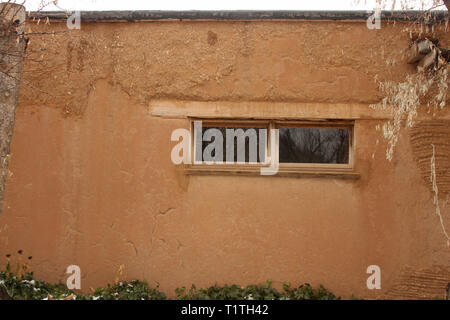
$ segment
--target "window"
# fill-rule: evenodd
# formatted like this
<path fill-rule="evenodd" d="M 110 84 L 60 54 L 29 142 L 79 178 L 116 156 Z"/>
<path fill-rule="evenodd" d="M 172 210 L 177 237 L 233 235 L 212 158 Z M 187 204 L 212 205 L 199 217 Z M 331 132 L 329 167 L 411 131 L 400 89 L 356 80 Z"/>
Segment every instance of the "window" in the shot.
<path fill-rule="evenodd" d="M 300 173 L 305 172 L 336 174 L 353 172 L 353 131 L 354 123 L 350 121 L 275 121 L 225 120 L 200 120 L 192 119 L 193 143 L 193 164 L 190 169 L 202 169 L 221 172 L 226 168 L 227 172 L 249 173 L 256 172 L 258 168 L 271 166 L 276 161 L 280 173 Z"/>
<path fill-rule="evenodd" d="M 325 128 L 281 128 L 279 135 L 279 159 L 280 163 L 318 163 L 341 164 L 347 164 L 349 160 L 349 131 L 345 129 Z"/>
<path fill-rule="evenodd" d="M 276 126 L 279 130 L 278 148 L 280 164 L 288 164 L 301 166 L 324 165 L 329 168 L 332 167 L 348 167 L 352 166 L 352 154 L 353 124 L 341 122 L 328 122 L 322 123 L 315 122 L 309 123 L 305 122 L 289 123 L 277 123 Z"/>

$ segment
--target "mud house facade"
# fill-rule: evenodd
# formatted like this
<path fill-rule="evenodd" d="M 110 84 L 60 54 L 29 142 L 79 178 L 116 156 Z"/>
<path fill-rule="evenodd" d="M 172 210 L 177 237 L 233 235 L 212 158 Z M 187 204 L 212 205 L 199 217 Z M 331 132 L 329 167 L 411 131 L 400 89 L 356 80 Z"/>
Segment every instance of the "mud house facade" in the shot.
<path fill-rule="evenodd" d="M 4 208 L 0 218 L 0 253 L 22 250 L 32 255 L 35 276 L 51 281 L 65 281 L 67 266 L 76 264 L 81 268 L 83 290 L 113 281 L 119 267 L 124 264 L 124 279 L 145 279 L 170 294 L 177 286 L 261 283 L 270 278 L 277 287 L 287 280 L 296 285 L 304 282 L 323 285 L 342 297 L 430 298 L 442 294 L 450 276 L 450 253 L 433 205 L 429 179 L 431 142 L 435 145 L 439 188 L 444 199 L 450 193 L 449 130 L 450 113 L 445 109 L 434 114 L 421 113 L 416 127 L 401 132 L 393 162 L 385 159 L 386 144 L 378 128 L 391 116 L 389 111 L 372 110 L 368 107 L 382 98 L 373 79 L 399 81 L 416 69 L 405 62 L 404 53 L 410 42 L 405 19 L 399 16 L 382 21 L 380 30 L 367 28 L 367 12 L 286 12 L 272 13 L 239 12 L 179 13 L 129 12 L 82 12 L 80 29 L 67 29 L 66 18 L 58 13 L 28 19 L 27 28 L 35 34 L 28 45 L 32 59 L 26 59 L 11 149 L 10 177 L 7 181 Z M 256 164 L 175 164 L 170 157 L 177 142 L 170 139 L 177 128 L 192 133 L 189 147 L 191 160 L 203 145 L 196 143 L 193 121 L 202 121 L 204 127 L 268 129 L 266 141 Z M 325 161 L 301 162 L 284 139 L 287 133 L 306 132 L 311 128 L 340 134 L 343 142 Z M 369 290 L 366 284 L 370 264 L 381 267 L 381 290 Z M 276 175 L 261 175 L 259 169 L 276 156 L 281 162 Z M 436 28 L 442 45 L 449 46 L 448 32 Z M 444 212 L 444 225 L 450 228 L 449 214 Z M 272 137 L 269 129 L 279 129 L 279 137 Z"/>

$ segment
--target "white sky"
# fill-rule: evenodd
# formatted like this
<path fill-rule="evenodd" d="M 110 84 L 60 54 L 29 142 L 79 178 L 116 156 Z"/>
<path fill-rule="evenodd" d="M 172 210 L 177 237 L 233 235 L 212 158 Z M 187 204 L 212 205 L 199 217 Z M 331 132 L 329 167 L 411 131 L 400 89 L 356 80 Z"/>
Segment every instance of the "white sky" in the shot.
<path fill-rule="evenodd" d="M 58 10 L 373 10 L 376 6 L 376 0 L 361 0 L 356 5 L 357 0 L 162 0 L 158 1 L 152 0 L 58 0 L 58 6 L 52 5 L 45 7 L 45 11 Z M 34 11 L 38 9 L 42 0 L 25 0 L 27 9 Z M 51 3 L 54 1 L 48 0 L 44 0 L 44 3 Z M 421 9 L 417 5 L 414 9 Z M 440 10 L 445 10 L 445 7 L 441 7 Z M 16 0 L 16 2 L 21 2 L 24 0 Z M 414 2 L 420 0 L 408 0 Z M 387 0 L 388 2 L 393 0 Z"/>

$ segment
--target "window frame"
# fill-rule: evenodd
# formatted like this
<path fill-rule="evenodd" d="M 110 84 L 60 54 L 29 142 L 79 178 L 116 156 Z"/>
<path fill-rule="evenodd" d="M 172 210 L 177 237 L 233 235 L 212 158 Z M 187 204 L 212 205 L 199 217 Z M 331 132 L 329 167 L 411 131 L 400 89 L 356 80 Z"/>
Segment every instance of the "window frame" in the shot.
<path fill-rule="evenodd" d="M 286 128 L 316 128 L 339 129 L 347 129 L 349 132 L 349 160 L 347 164 L 323 163 L 283 163 L 279 162 L 279 167 L 292 168 L 298 168 L 302 169 L 311 168 L 316 168 L 318 169 L 323 168 L 327 169 L 331 168 L 336 169 L 352 169 L 354 166 L 354 141 L 355 137 L 354 132 L 354 121 L 336 120 L 312 121 L 286 121 L 274 120 L 273 125 L 275 129 Z M 279 138 L 276 142 L 276 146 L 275 150 L 279 155 Z"/>
<path fill-rule="evenodd" d="M 273 157 L 279 159 L 279 138 L 275 140 L 275 149 L 276 154 L 271 155 L 271 129 L 290 128 L 328 128 L 345 129 L 349 130 L 349 162 L 345 164 L 319 163 L 279 163 L 279 168 L 276 176 L 296 175 L 321 176 L 340 176 L 344 178 L 359 178 L 359 174 L 355 172 L 355 120 L 334 120 L 336 119 L 312 120 L 254 119 L 218 118 L 198 118 L 190 117 L 191 147 L 191 164 L 186 167 L 186 174 L 238 174 L 251 175 L 260 174 L 260 168 L 266 167 L 270 167 Z M 194 121 L 202 121 L 202 127 L 263 127 L 267 129 L 265 163 L 247 163 L 239 162 L 229 163 L 225 162 L 209 164 L 195 160 L 196 145 L 196 141 L 194 126 Z"/>

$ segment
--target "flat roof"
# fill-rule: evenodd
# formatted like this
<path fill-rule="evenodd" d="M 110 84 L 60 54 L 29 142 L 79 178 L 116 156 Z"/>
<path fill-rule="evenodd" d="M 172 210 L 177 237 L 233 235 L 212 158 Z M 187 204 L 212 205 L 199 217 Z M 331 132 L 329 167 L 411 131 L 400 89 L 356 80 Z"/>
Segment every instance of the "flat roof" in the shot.
<path fill-rule="evenodd" d="M 169 11 L 147 10 L 139 11 L 80 11 L 82 21 L 131 21 L 129 22 L 142 21 L 175 20 L 289 20 L 365 20 L 374 13 L 371 11 L 285 11 L 281 10 L 269 11 L 228 10 L 212 11 Z M 381 16 L 381 20 L 411 21 L 431 15 L 435 21 L 443 21 L 448 20 L 448 11 L 382 11 Z M 48 18 L 52 20 L 66 20 L 70 13 L 59 11 L 44 11 L 40 12 L 30 12 L 29 18 Z"/>

